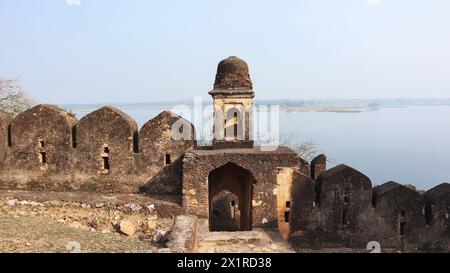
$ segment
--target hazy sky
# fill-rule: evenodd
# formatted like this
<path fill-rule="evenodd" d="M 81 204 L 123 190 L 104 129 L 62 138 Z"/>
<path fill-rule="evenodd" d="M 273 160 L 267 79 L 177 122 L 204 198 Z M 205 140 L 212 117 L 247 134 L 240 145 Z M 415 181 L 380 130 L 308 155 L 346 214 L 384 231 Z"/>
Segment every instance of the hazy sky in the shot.
<path fill-rule="evenodd" d="M 21 75 L 22 83 L 37 101 L 48 103 L 81 103 L 134 102 L 181 99 L 207 95 L 212 86 L 218 61 L 230 55 L 237 55 L 249 63 L 257 99 L 279 98 L 313 99 L 330 98 L 368 98 L 425 97 L 429 98 L 450 97 L 450 0 L 294 0 L 290 1 L 234 0 L 229 1 L 171 0 L 158 1 L 80 0 L 80 6 L 67 4 L 78 0 L 0 0 L 0 78 Z"/>

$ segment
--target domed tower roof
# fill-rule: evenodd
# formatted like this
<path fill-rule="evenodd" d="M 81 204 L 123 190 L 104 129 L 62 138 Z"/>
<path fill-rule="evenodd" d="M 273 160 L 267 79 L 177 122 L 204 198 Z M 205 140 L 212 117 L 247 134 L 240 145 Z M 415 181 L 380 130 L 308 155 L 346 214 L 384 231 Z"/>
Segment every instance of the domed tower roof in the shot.
<path fill-rule="evenodd" d="M 252 91 L 253 87 L 249 72 L 248 64 L 243 60 L 235 56 L 231 56 L 221 61 L 218 65 L 217 72 L 214 85 L 214 89 L 211 93 L 221 93 L 225 92 L 230 93 L 253 93 Z"/>

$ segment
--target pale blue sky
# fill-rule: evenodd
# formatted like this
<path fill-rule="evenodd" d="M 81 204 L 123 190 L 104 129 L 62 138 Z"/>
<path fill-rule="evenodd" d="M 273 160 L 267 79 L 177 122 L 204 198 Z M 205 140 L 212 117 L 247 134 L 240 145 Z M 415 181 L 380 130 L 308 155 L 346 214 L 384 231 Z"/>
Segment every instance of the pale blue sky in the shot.
<path fill-rule="evenodd" d="M 81 0 L 81 6 L 68 6 L 65 0 L 0 0 L 0 77 L 20 76 L 28 91 L 37 101 L 49 103 L 81 103 L 136 102 L 181 99 L 207 95 L 212 86 L 217 62 L 230 55 L 240 56 L 249 62 L 257 99 L 282 98 L 309 99 L 334 98 L 394 98 L 401 97 L 416 98 L 425 97 L 429 98 L 450 97 L 450 0 L 333 0 L 251 1 L 233 0 L 229 1 L 171 0 L 157 1 Z"/>

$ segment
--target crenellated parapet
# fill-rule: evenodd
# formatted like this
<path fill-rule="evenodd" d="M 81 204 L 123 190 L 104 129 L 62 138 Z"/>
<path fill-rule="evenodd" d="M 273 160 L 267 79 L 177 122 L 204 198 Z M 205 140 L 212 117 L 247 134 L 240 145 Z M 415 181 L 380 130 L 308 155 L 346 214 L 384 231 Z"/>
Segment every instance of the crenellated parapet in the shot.
<path fill-rule="evenodd" d="M 79 121 L 72 115 L 54 105 L 38 105 L 13 118 L 5 114 L 0 114 L 0 155 L 1 159 L 0 189 L 12 189 L 58 191 L 81 191 L 137 193 L 159 173 L 164 169 L 173 166 L 184 152 L 194 147 L 194 130 L 192 124 L 176 115 L 166 111 L 144 125 L 139 132 L 135 120 L 125 113 L 111 106 L 106 106 L 88 114 Z M 168 186 L 163 193 L 180 192 L 181 176 L 172 171 L 160 178 L 173 178 L 168 184 L 178 185 L 178 189 Z M 171 129 L 176 122 L 181 122 L 180 132 L 184 129 L 191 134 L 187 141 L 172 136 Z"/>
<path fill-rule="evenodd" d="M 292 243 L 305 247 L 354 247 L 364 249 L 368 242 L 378 241 L 384 249 L 397 249 L 410 252 L 423 251 L 448 251 L 449 239 L 450 184 L 444 183 L 423 194 L 408 186 L 391 181 L 373 188 L 369 178 L 355 169 L 345 165 L 340 165 L 322 173 L 312 182 L 294 169 L 283 170 L 284 175 L 277 177 L 278 183 L 284 184 L 285 192 L 278 195 L 280 208 L 279 215 L 280 229 L 289 235 Z M 286 219 L 280 218 L 287 211 L 293 217 Z M 289 204 L 289 208 L 283 207 L 283 204 Z M 315 185 L 311 191 L 311 183 Z"/>

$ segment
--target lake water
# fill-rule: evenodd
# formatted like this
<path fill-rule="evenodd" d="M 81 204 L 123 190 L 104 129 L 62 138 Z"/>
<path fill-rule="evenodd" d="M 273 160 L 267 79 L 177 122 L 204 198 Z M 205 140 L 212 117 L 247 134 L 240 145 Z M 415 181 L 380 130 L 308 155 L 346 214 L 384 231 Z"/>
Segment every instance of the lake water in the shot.
<path fill-rule="evenodd" d="M 373 184 L 377 185 L 391 180 L 405 184 L 414 184 L 420 189 L 428 189 L 443 182 L 450 182 L 450 106 L 411 106 L 394 108 L 382 108 L 378 111 L 366 111 L 358 113 L 316 112 L 280 112 L 280 134 L 291 134 L 301 141 L 311 141 L 317 144 L 321 152 L 325 153 L 333 162 L 328 166 L 344 163 L 357 169 L 371 178 Z M 119 108 L 134 118 L 140 127 L 164 109 L 152 106 L 135 108 Z M 87 109 L 81 110 L 74 110 L 78 119 L 94 109 Z"/>

